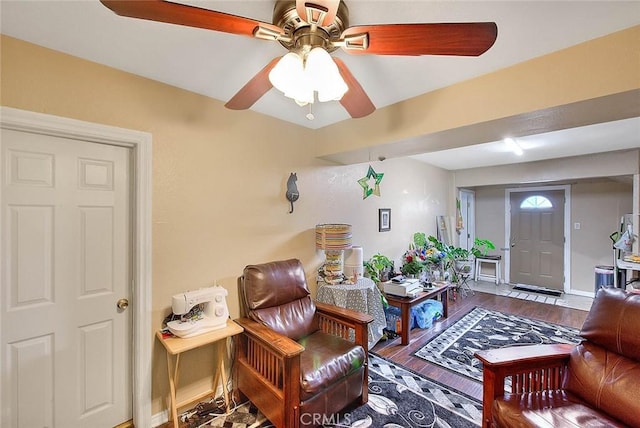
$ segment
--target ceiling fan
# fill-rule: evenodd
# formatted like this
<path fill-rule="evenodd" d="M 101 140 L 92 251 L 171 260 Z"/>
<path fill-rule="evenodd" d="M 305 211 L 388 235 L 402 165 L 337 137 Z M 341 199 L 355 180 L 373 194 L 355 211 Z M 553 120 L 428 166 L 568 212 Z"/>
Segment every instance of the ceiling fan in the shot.
<path fill-rule="evenodd" d="M 240 110 L 249 108 L 274 86 L 274 68 L 280 68 L 286 58 L 297 57 L 301 73 L 303 66 L 310 69 L 311 55 L 319 54 L 330 53 L 339 48 L 350 54 L 396 55 L 403 56 L 435 55 L 478 56 L 487 51 L 495 42 L 497 35 L 497 25 L 491 22 L 453 23 L 416 23 L 349 26 L 349 15 L 347 5 L 342 0 L 277 0 L 274 9 L 272 24 L 248 18 L 165 0 L 99 0 L 117 15 L 200 28 L 280 42 L 292 54 L 273 59 L 247 83 L 224 105 L 228 108 Z M 375 106 L 342 60 L 331 56 L 330 67 L 337 68 L 344 86 L 341 93 L 330 95 L 335 97 L 353 118 L 365 117 L 375 111 Z M 311 99 L 300 100 L 286 92 L 301 105 L 313 101 L 315 88 L 321 101 L 319 89 L 314 87 L 311 91 Z"/>

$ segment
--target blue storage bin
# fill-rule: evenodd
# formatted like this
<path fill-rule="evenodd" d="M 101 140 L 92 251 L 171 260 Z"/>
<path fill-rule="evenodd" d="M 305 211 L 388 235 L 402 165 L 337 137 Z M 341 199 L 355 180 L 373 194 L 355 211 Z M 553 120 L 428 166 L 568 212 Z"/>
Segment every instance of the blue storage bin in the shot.
<path fill-rule="evenodd" d="M 421 304 L 414 307 L 411 312 L 412 316 L 415 320 L 415 324 L 420 328 L 430 328 L 435 320 L 441 317 L 443 312 L 443 307 L 442 302 L 435 300 L 427 300 Z"/>

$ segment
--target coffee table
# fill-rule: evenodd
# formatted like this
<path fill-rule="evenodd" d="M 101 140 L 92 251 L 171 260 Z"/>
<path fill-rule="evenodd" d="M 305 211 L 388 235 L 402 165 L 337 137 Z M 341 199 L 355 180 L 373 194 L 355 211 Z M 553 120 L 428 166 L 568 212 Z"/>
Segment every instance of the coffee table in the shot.
<path fill-rule="evenodd" d="M 448 314 L 448 291 L 451 286 L 451 283 L 436 283 L 435 288 L 421 292 L 415 297 L 401 297 L 385 293 L 385 296 L 389 304 L 389 305 L 400 308 L 401 314 L 401 345 L 409 345 L 410 325 L 410 308 L 428 299 L 440 297 L 443 307 L 443 314 L 442 318 L 447 318 Z"/>

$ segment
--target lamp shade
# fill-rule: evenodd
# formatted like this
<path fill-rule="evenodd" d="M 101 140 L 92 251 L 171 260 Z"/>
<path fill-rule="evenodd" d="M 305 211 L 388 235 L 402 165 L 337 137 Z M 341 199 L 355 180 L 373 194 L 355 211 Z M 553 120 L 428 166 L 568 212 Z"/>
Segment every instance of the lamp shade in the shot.
<path fill-rule="evenodd" d="M 309 52 L 306 61 L 305 72 L 314 89 L 318 94 L 318 101 L 325 102 L 333 100 L 340 100 L 348 88 L 341 75 L 337 66 L 327 51 L 320 47 L 316 47 Z"/>
<path fill-rule="evenodd" d="M 281 58 L 274 68 L 270 71 L 268 76 L 271 83 L 275 88 L 284 93 L 290 88 L 292 82 L 298 85 L 304 72 L 303 65 L 303 59 L 295 53 L 289 52 Z"/>
<path fill-rule="evenodd" d="M 320 224 L 316 226 L 316 248 L 326 250 L 342 250 L 351 248 L 352 244 L 352 232 L 350 224 Z"/>

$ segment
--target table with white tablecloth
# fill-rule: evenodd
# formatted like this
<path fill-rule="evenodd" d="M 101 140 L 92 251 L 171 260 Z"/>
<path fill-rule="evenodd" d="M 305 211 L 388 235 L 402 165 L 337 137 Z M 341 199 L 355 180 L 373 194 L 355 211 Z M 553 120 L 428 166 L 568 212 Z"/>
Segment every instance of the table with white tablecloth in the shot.
<path fill-rule="evenodd" d="M 330 285 L 323 282 L 319 281 L 316 299 L 319 302 L 334 305 L 339 307 L 353 310 L 371 315 L 374 320 L 369 324 L 368 333 L 368 345 L 370 349 L 379 341 L 383 334 L 383 330 L 386 326 L 386 322 L 382 300 L 382 294 L 374 282 L 368 278 L 361 278 L 354 284 L 342 284 Z"/>

